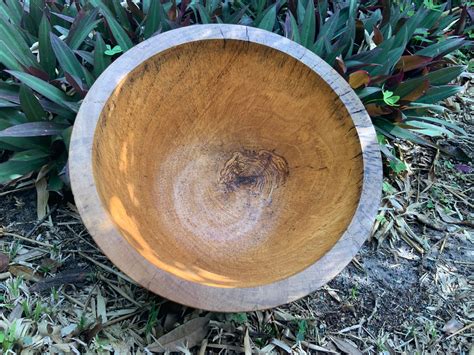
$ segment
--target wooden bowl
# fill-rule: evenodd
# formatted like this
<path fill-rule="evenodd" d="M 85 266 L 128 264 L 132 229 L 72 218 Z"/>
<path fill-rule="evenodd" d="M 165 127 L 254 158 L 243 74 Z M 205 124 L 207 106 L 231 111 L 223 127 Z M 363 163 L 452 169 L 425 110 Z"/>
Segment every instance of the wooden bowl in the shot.
<path fill-rule="evenodd" d="M 345 81 L 321 59 L 301 46 L 281 36 L 257 29 L 233 25 L 200 25 L 167 32 L 142 43 L 123 55 L 104 72 L 88 93 L 78 114 L 71 142 L 70 165 L 71 182 L 77 206 L 90 233 L 107 256 L 125 273 L 141 285 L 167 298 L 193 307 L 219 311 L 243 311 L 273 307 L 302 297 L 326 283 L 349 263 L 369 234 L 379 205 L 382 177 L 380 154 L 373 126 L 361 102 Z"/>

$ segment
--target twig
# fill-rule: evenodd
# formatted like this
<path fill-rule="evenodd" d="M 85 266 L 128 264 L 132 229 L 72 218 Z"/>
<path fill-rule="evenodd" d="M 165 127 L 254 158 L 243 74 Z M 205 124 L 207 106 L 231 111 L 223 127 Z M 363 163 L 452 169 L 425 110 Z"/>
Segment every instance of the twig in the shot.
<path fill-rule="evenodd" d="M 103 328 L 105 328 L 112 325 L 127 319 L 144 311 L 142 310 L 144 309 L 139 309 L 129 314 L 121 316 L 111 320 L 103 324 Z"/>
<path fill-rule="evenodd" d="M 57 205 L 56 205 L 47 212 L 41 219 L 36 222 L 34 226 L 25 236 L 26 237 L 30 237 L 40 226 L 53 212 L 55 212 L 58 207 Z"/>
<path fill-rule="evenodd" d="M 18 234 L 6 232 L 0 232 L 2 236 L 9 236 L 18 239 L 30 242 L 31 243 L 39 245 L 50 248 L 54 247 L 54 245 L 44 242 L 37 241 L 33 239 L 26 237 L 22 236 Z"/>
<path fill-rule="evenodd" d="M 32 186 L 27 186 L 20 188 L 7 191 L 3 192 L 0 193 L 0 197 L 3 196 L 13 193 L 30 189 L 35 188 L 35 185 L 30 185 Z"/>
<path fill-rule="evenodd" d="M 101 263 L 86 255 L 82 252 L 78 252 L 79 255 L 84 258 L 88 260 L 107 271 L 108 272 L 113 274 L 134 285 L 136 285 L 136 283 L 127 276 L 119 272 L 108 266 Z"/>

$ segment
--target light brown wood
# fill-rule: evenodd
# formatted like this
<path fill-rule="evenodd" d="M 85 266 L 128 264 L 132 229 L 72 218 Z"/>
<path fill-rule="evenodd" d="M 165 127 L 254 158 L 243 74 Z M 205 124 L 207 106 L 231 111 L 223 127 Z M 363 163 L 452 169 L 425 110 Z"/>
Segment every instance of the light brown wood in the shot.
<path fill-rule="evenodd" d="M 154 37 L 126 53 L 99 78 L 84 101 L 75 124 L 71 146 L 70 166 L 72 186 L 78 208 L 92 236 L 117 266 L 142 285 L 172 300 L 196 307 L 224 311 L 239 311 L 272 307 L 301 297 L 328 281 L 348 263 L 369 234 L 379 204 L 381 183 L 381 163 L 374 130 L 360 101 L 344 80 L 319 58 L 302 47 L 275 34 L 242 26 L 224 25 L 203 25 L 173 31 Z"/>

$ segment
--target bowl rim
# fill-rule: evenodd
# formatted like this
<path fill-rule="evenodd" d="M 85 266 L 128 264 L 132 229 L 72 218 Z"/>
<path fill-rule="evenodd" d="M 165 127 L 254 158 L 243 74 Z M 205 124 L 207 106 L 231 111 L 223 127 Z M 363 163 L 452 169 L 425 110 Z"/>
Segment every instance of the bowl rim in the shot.
<path fill-rule="evenodd" d="M 268 31 L 240 25 L 209 24 L 189 26 L 159 34 L 139 44 L 126 52 L 105 70 L 90 89 L 81 106 L 76 118 L 70 143 L 69 164 L 71 186 L 78 210 L 86 227 L 96 243 L 111 261 L 133 281 L 153 292 L 173 301 L 196 308 L 224 312 L 239 312 L 270 308 L 296 300 L 323 286 L 343 270 L 352 259 L 370 234 L 380 204 L 382 185 L 382 167 L 380 150 L 373 125 L 361 101 L 345 80 L 322 59 L 304 47 L 286 38 Z M 246 41 L 273 48 L 294 58 L 307 66 L 324 80 L 339 97 L 352 119 L 361 145 L 363 165 L 363 182 L 358 205 L 347 229 L 333 247 L 318 260 L 302 271 L 285 279 L 261 286 L 242 288 L 224 288 L 205 285 L 182 279 L 157 267 L 144 258 L 120 233 L 103 205 L 96 188 L 93 174 L 92 153 L 95 129 L 104 105 L 118 84 L 134 69 L 152 56 L 176 46 L 191 42 L 217 39 L 225 39 Z"/>

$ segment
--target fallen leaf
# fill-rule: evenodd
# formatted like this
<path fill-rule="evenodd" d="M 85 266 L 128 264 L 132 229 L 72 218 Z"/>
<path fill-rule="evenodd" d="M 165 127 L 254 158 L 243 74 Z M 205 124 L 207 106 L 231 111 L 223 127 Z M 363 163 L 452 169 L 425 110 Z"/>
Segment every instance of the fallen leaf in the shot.
<path fill-rule="evenodd" d="M 8 270 L 11 274 L 17 277 L 21 277 L 26 280 L 29 281 L 33 281 L 37 282 L 41 280 L 41 279 L 42 278 L 37 275 L 36 275 L 34 270 L 26 266 L 22 265 L 11 265 Z"/>
<path fill-rule="evenodd" d="M 342 301 L 340 297 L 335 290 L 331 289 L 328 288 L 327 290 L 328 294 L 338 302 L 341 303 Z"/>
<path fill-rule="evenodd" d="M 98 322 L 96 323 L 83 333 L 83 336 L 87 343 L 89 344 L 96 335 L 103 329 L 103 324 L 100 322 Z"/>
<path fill-rule="evenodd" d="M 37 200 L 37 216 L 38 220 L 40 220 L 46 216 L 47 204 L 48 204 L 49 194 L 47 187 L 47 182 L 46 178 L 41 178 L 40 180 L 36 182 Z"/>
<path fill-rule="evenodd" d="M 10 313 L 8 317 L 8 321 L 11 322 L 21 318 L 23 314 L 23 308 L 21 304 L 22 303 L 18 303 L 13 309 Z"/>
<path fill-rule="evenodd" d="M 332 342 L 335 344 L 338 349 L 345 353 L 349 355 L 362 355 L 362 353 L 357 347 L 345 340 L 341 338 L 333 337 L 331 337 Z"/>
<path fill-rule="evenodd" d="M 423 214 L 419 213 L 414 213 L 414 215 L 417 219 L 418 221 L 427 226 L 435 230 L 441 231 L 445 231 L 446 230 L 446 226 L 445 225 L 441 225 L 438 223 L 432 220 Z"/>
<path fill-rule="evenodd" d="M 454 218 L 450 216 L 445 213 L 442 207 L 437 204 L 436 203 L 435 208 L 436 210 L 440 216 L 443 221 L 447 223 L 456 223 L 460 222 L 459 220 Z"/>
<path fill-rule="evenodd" d="M 446 333 L 450 334 L 454 334 L 464 326 L 465 325 L 458 320 L 454 318 L 452 318 L 445 324 L 442 330 Z"/>
<path fill-rule="evenodd" d="M 152 352 L 176 352 L 184 346 L 191 348 L 201 343 L 201 341 L 207 336 L 209 325 L 209 317 L 199 317 L 189 321 L 157 339 L 157 341 L 147 347 L 148 350 Z"/>
<path fill-rule="evenodd" d="M 275 319 L 282 321 L 291 321 L 295 319 L 295 316 L 290 314 L 290 313 L 278 309 L 273 312 L 275 317 Z"/>
<path fill-rule="evenodd" d="M 7 270 L 8 269 L 9 261 L 10 261 L 9 256 L 5 254 L 0 252 L 0 272 L 3 272 Z"/>
<path fill-rule="evenodd" d="M 101 318 L 102 323 L 108 322 L 107 321 L 106 305 L 106 301 L 105 299 L 102 295 L 99 289 L 98 291 L 96 304 L 97 310 L 97 316 Z"/>
<path fill-rule="evenodd" d="M 43 273 L 49 273 L 47 272 L 55 273 L 60 265 L 60 263 L 53 259 L 49 258 L 44 258 L 41 263 L 40 266 L 40 271 Z"/>
<path fill-rule="evenodd" d="M 66 270 L 52 277 L 46 278 L 37 283 L 30 288 L 30 292 L 41 292 L 52 288 L 57 287 L 63 284 L 76 284 L 81 283 L 85 281 L 90 272 L 89 270 L 77 269 L 73 269 L 71 270 Z"/>
<path fill-rule="evenodd" d="M 473 172 L 474 169 L 470 166 L 465 164 L 457 164 L 453 167 L 455 167 L 457 171 L 465 174 L 469 174 Z"/>
<path fill-rule="evenodd" d="M 270 342 L 279 348 L 283 350 L 287 353 L 291 354 L 292 352 L 292 351 L 291 347 L 282 341 L 275 338 Z"/>
<path fill-rule="evenodd" d="M 251 347 L 249 333 L 248 328 L 246 328 L 246 330 L 244 338 L 244 343 L 245 355 L 251 355 L 252 353 L 252 349 Z"/>

